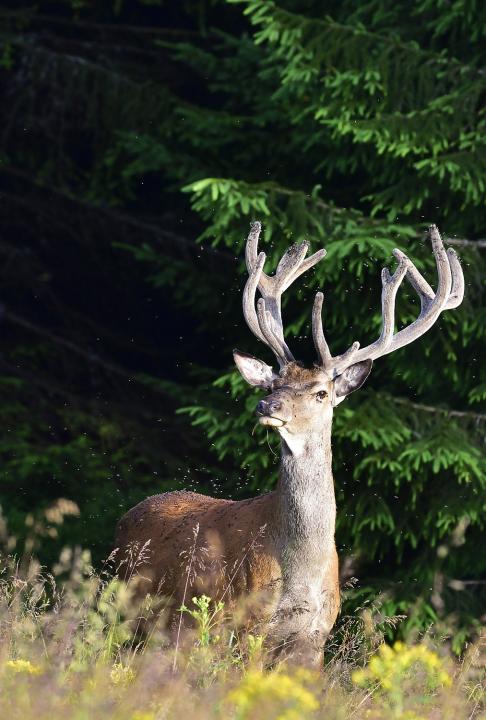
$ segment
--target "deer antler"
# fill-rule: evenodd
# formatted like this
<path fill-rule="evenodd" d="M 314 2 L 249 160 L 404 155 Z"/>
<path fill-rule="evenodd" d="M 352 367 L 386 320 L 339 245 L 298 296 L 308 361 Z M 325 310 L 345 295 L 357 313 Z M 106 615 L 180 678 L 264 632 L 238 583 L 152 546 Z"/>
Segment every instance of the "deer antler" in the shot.
<path fill-rule="evenodd" d="M 430 225 L 429 232 L 438 272 L 438 285 L 436 294 L 407 256 L 397 248 L 392 252 L 398 261 L 398 266 L 392 276 L 386 267 L 382 272 L 382 329 L 379 337 L 374 343 L 360 349 L 358 342 L 353 343 L 351 347 L 340 356 L 332 357 L 324 335 L 322 323 L 323 296 L 321 292 L 316 294 L 312 318 L 313 337 L 321 366 L 331 380 L 352 364 L 369 359 L 373 360 L 390 353 L 412 342 L 429 330 L 443 310 L 455 308 L 461 304 L 464 294 L 464 279 L 459 259 L 452 247 L 445 251 L 438 229 L 435 225 Z M 394 334 L 396 293 L 405 276 L 419 295 L 421 302 L 421 308 L 419 316 L 413 323 Z"/>
<path fill-rule="evenodd" d="M 323 248 L 305 260 L 309 245 L 308 241 L 292 245 L 283 256 L 278 265 L 274 276 L 269 276 L 263 271 L 266 255 L 262 252 L 258 254 L 258 242 L 261 229 L 261 222 L 253 222 L 247 239 L 246 250 L 246 263 L 249 275 L 243 294 L 243 310 L 246 321 L 250 329 L 257 338 L 269 346 L 274 353 L 281 368 L 295 359 L 285 341 L 283 327 L 281 311 L 281 297 L 283 293 L 298 277 L 324 257 L 326 252 Z M 255 309 L 255 296 L 257 287 L 261 295 Z"/>

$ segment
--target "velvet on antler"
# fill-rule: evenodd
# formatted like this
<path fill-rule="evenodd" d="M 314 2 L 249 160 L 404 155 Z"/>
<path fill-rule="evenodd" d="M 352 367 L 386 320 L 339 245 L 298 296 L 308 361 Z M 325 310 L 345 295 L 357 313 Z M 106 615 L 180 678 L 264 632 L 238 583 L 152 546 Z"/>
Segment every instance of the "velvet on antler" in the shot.
<path fill-rule="evenodd" d="M 428 230 L 436 263 L 438 275 L 438 287 L 435 293 L 409 258 L 399 248 L 392 251 L 399 264 L 393 274 L 385 267 L 382 272 L 382 327 L 378 339 L 366 347 L 360 348 L 359 342 L 354 342 L 342 355 L 332 356 L 323 330 L 322 311 L 324 296 L 320 291 L 316 295 L 312 315 L 312 334 L 318 357 L 318 364 L 327 378 L 331 380 L 340 375 L 351 365 L 364 360 L 374 360 L 413 342 L 433 326 L 442 311 L 460 306 L 464 293 L 464 279 L 460 262 L 454 250 L 450 248 L 446 251 L 437 227 L 432 224 Z M 282 294 L 297 278 L 326 256 L 326 250 L 322 249 L 306 259 L 309 246 L 308 241 L 292 245 L 283 256 L 278 265 L 274 276 L 267 275 L 263 270 L 266 257 L 264 252 L 258 253 L 258 242 L 261 230 L 261 223 L 253 222 L 246 244 L 246 260 L 249 276 L 243 294 L 243 312 L 248 325 L 255 336 L 269 347 L 274 353 L 281 369 L 295 359 L 284 338 L 281 305 Z M 421 309 L 418 318 L 408 326 L 395 333 L 395 303 L 397 292 L 405 277 L 420 297 Z M 261 296 L 254 306 L 257 288 Z"/>

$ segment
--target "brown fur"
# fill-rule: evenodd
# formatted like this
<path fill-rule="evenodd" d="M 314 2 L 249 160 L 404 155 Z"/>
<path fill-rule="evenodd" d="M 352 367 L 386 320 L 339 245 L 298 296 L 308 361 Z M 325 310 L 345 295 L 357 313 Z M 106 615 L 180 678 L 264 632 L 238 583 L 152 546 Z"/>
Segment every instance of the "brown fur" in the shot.
<path fill-rule="evenodd" d="M 149 497 L 130 510 L 118 523 L 116 534 L 116 547 L 125 552 L 130 545 L 138 550 L 145 546 L 144 559 L 138 561 L 136 552 L 132 562 L 136 567 L 126 567 L 124 576 L 135 574 L 143 580 L 139 585 L 139 594 L 163 595 L 169 599 L 173 608 L 177 608 L 195 592 L 204 592 L 215 599 L 223 597 L 227 605 L 234 606 L 241 598 L 253 593 L 261 604 L 257 617 L 252 611 L 253 622 L 268 620 L 279 598 L 282 576 L 279 555 L 273 539 L 275 533 L 273 525 L 276 514 L 276 492 L 271 492 L 248 500 L 238 501 L 218 499 L 187 491 L 176 491 Z M 329 583 L 323 590 L 332 591 L 333 598 L 329 615 L 329 625 L 333 625 L 339 605 L 338 564 L 337 554 L 333 555 L 329 571 Z M 191 553 L 195 548 L 192 572 L 187 571 Z M 188 573 L 189 583 L 184 596 Z"/>
<path fill-rule="evenodd" d="M 124 554 L 129 546 L 145 547 L 142 561 L 132 554 L 140 599 L 148 593 L 168 597 L 172 609 L 170 626 L 175 629 L 179 616 L 177 610 L 184 601 L 187 605 L 194 594 L 206 593 L 215 600 L 223 599 L 228 610 L 246 604 L 246 616 L 241 622 L 254 631 L 268 633 L 267 644 L 272 662 L 281 657 L 313 665 L 319 662 L 325 640 L 335 621 L 339 608 L 338 560 L 333 538 L 334 516 L 332 477 L 326 472 L 326 482 L 318 480 L 320 487 L 329 489 L 331 496 L 326 508 L 319 512 L 319 497 L 315 498 L 319 515 L 324 520 L 330 511 L 330 531 L 315 535 L 305 527 L 296 529 L 298 537 L 292 542 L 297 555 L 295 560 L 286 552 L 287 519 L 282 513 L 287 514 L 288 482 L 283 468 L 277 490 L 248 500 L 238 501 L 216 499 L 191 492 L 179 491 L 149 497 L 130 510 L 120 521 L 117 528 L 116 543 Z M 296 374 L 304 384 L 312 381 L 315 373 L 296 368 L 291 378 L 296 392 L 289 389 L 290 375 L 270 397 L 280 397 L 303 424 L 313 422 L 312 412 L 304 412 L 306 394 L 295 380 Z M 299 573 L 283 566 L 285 555 L 288 566 L 308 566 L 313 577 L 323 577 L 317 591 L 313 578 L 309 587 Z M 314 493 L 303 488 L 312 506 Z M 126 577 L 133 575 L 133 568 L 126 567 Z M 327 457 L 324 447 L 319 466 Z"/>
<path fill-rule="evenodd" d="M 177 491 L 150 497 L 138 504 L 120 520 L 117 530 L 117 545 L 124 547 L 136 542 L 140 547 L 149 541 L 147 561 L 137 568 L 137 573 L 147 577 L 147 592 L 166 594 L 177 606 L 182 603 L 191 551 L 195 546 L 193 574 L 197 576 L 188 584 L 218 599 L 225 591 L 228 598 L 254 590 L 259 590 L 268 584 L 268 572 L 272 567 L 272 580 L 276 574 L 266 536 L 266 519 L 271 509 L 274 493 L 243 501 L 234 501 L 213 498 L 192 492 Z"/>
<path fill-rule="evenodd" d="M 338 562 L 334 541 L 335 507 L 331 462 L 330 432 L 332 411 L 329 395 L 330 384 L 317 369 L 305 369 L 294 363 L 284 367 L 279 377 L 275 376 L 267 402 L 279 403 L 276 415 L 286 422 L 278 429 L 282 437 L 282 458 L 279 483 L 274 491 L 248 500 L 238 501 L 217 499 L 186 491 L 171 492 L 147 498 L 127 513 L 118 523 L 116 544 L 131 561 L 125 570 L 126 577 L 136 576 L 138 595 L 166 596 L 172 609 L 170 626 L 175 627 L 180 616 L 176 611 L 182 603 L 189 603 L 194 594 L 206 593 L 215 600 L 223 600 L 226 608 L 233 609 L 245 602 L 247 612 L 243 624 L 266 634 L 272 662 L 281 657 L 311 664 L 319 663 L 326 637 L 334 623 L 339 609 Z M 255 359 L 244 356 L 239 371 L 255 370 Z M 140 554 L 132 552 L 136 545 Z"/>

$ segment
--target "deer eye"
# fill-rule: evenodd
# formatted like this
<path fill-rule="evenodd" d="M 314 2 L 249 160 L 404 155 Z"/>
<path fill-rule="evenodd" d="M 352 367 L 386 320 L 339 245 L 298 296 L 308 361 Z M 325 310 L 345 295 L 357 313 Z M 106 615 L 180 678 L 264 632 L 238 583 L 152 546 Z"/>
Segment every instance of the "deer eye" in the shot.
<path fill-rule="evenodd" d="M 318 402 L 322 402 L 327 395 L 326 391 L 323 391 L 325 390 L 317 392 L 315 397 Z"/>

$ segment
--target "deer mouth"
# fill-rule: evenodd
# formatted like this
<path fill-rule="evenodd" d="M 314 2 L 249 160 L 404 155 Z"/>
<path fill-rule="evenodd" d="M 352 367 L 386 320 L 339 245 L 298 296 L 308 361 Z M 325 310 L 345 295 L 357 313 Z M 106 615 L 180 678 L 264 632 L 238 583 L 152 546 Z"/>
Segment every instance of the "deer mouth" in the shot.
<path fill-rule="evenodd" d="M 285 421 L 279 418 L 272 416 L 263 415 L 259 417 L 259 422 L 261 425 L 273 427 L 283 427 L 286 423 Z"/>

